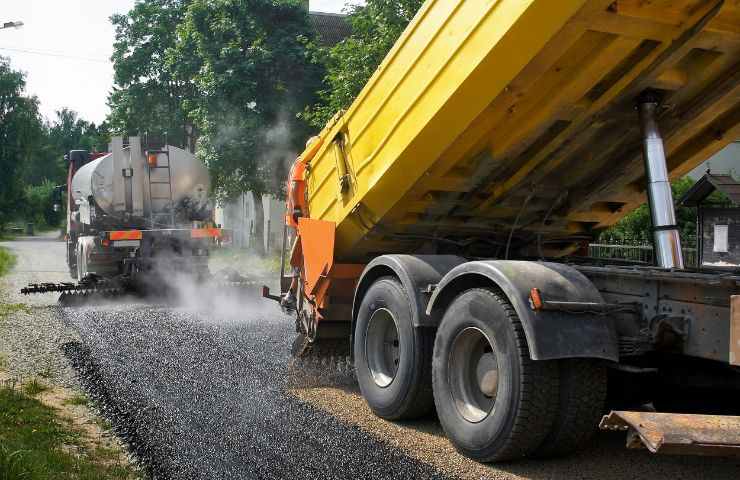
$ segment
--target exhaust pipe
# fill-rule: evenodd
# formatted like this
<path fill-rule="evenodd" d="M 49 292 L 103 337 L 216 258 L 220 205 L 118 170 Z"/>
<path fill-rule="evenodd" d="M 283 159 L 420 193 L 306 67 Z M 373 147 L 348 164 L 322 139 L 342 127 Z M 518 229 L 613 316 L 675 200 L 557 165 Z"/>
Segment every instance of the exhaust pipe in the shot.
<path fill-rule="evenodd" d="M 684 267 L 679 230 L 676 224 L 676 218 L 671 187 L 668 175 L 663 141 L 656 120 L 656 113 L 659 103 L 657 96 L 651 93 L 645 93 L 638 100 L 638 107 L 643 137 L 643 154 L 648 185 L 647 189 L 654 235 L 654 248 L 657 265 L 662 268 L 683 269 Z"/>

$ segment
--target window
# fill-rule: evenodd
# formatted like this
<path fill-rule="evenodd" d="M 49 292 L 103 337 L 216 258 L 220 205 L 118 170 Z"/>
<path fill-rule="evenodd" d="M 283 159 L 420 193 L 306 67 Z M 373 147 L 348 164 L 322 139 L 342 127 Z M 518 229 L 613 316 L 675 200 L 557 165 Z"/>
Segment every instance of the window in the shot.
<path fill-rule="evenodd" d="M 714 246 L 713 251 L 716 253 L 728 253 L 728 225 L 714 225 Z"/>

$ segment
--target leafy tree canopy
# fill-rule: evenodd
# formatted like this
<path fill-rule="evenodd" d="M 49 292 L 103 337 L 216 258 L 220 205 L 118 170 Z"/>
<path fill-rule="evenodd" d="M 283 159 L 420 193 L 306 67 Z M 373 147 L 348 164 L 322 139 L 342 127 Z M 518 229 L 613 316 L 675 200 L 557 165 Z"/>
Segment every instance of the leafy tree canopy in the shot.
<path fill-rule="evenodd" d="M 108 142 L 107 128 L 105 124 L 98 126 L 78 118 L 76 113 L 68 109 L 62 109 L 51 123 L 43 121 L 39 112 L 37 98 L 26 94 L 24 74 L 12 68 L 8 59 L 0 57 L 0 230 L 8 221 L 23 219 L 54 225 L 61 219 L 52 211 L 51 194 L 54 186 L 65 182 L 66 174 L 65 154 L 71 149 L 104 150 Z"/>
<path fill-rule="evenodd" d="M 618 223 L 602 232 L 598 238 L 599 243 L 622 245 L 651 245 L 653 240 L 652 229 L 652 222 L 649 209 L 646 203 L 639 207 L 622 218 Z M 677 221 L 684 246 L 691 247 L 695 245 L 696 233 L 696 209 L 689 207 L 676 207 L 676 213 Z M 695 182 L 690 178 L 686 177 L 672 182 L 673 199 L 679 199 Z"/>
<path fill-rule="evenodd" d="M 15 70 L 11 67 L 8 59 L 0 57 L 0 226 L 5 224 L 17 209 L 23 194 L 22 186 L 19 182 L 24 163 L 33 155 L 43 134 L 37 99 L 25 95 L 25 79 L 23 73 Z"/>
<path fill-rule="evenodd" d="M 187 119 L 188 111 L 184 108 L 185 101 L 196 94 L 193 82 L 188 78 L 176 79 L 166 59 L 167 51 L 175 47 L 177 37 L 176 30 L 184 16 L 190 0 L 146 0 L 137 2 L 130 12 L 111 16 L 111 20 L 116 30 L 112 59 L 114 66 L 114 86 L 108 100 L 111 111 L 108 121 L 113 132 L 124 135 L 150 134 L 161 135 L 167 134 L 169 143 L 177 145 L 186 145 L 187 129 L 190 125 Z"/>
<path fill-rule="evenodd" d="M 325 80 L 326 88 L 319 92 L 320 101 L 304 113 L 305 118 L 313 126 L 320 129 L 330 120 L 335 113 L 348 107 L 370 78 L 421 6 L 425 0 L 367 0 L 365 6 L 352 6 L 349 17 L 353 32 L 351 36 L 330 49 L 313 48 L 316 61 L 326 65 L 327 73 Z"/>
<path fill-rule="evenodd" d="M 26 185 L 40 185 L 47 181 L 57 184 L 63 184 L 66 179 L 67 165 L 64 161 L 64 155 L 72 149 L 81 149 L 91 151 L 106 151 L 109 140 L 108 128 L 105 122 L 99 126 L 79 118 L 77 113 L 67 108 L 56 112 L 56 117 L 52 122 L 41 125 L 41 136 L 32 152 L 24 163 L 22 171 L 22 182 Z"/>
<path fill-rule="evenodd" d="M 305 47 L 313 35 L 305 10 L 297 0 L 194 0 L 188 7 L 184 21 L 178 29 L 178 46 L 169 52 L 168 63 L 179 79 L 192 79 L 199 93 L 198 98 L 185 103 L 200 133 L 198 154 L 208 165 L 221 194 L 228 197 L 245 191 L 280 194 L 287 167 L 308 137 L 308 129 L 296 114 L 312 101 L 320 83 L 322 70 L 312 62 Z"/>

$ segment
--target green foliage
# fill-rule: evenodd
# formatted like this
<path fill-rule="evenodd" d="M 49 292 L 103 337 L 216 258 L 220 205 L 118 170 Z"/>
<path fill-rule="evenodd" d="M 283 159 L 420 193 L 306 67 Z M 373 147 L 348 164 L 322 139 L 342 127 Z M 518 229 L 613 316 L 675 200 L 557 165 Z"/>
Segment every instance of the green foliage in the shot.
<path fill-rule="evenodd" d="M 28 451 L 20 450 L 11 451 L 8 447 L 2 443 L 0 443 L 0 480 L 12 480 L 28 478 L 29 474 L 24 466 L 24 456 Z"/>
<path fill-rule="evenodd" d="M 35 378 L 29 382 L 24 385 L 24 391 L 27 395 L 31 396 L 35 396 L 48 390 L 47 386 L 41 383 Z"/>
<path fill-rule="evenodd" d="M 316 61 L 326 64 L 327 74 L 325 78 L 326 88 L 319 92 L 320 101 L 302 114 L 312 126 L 320 129 L 330 120 L 335 113 L 348 107 L 370 78 L 421 6 L 424 0 L 368 0 L 365 6 L 353 6 L 349 18 L 353 32 L 351 36 L 330 49 L 313 48 Z"/>
<path fill-rule="evenodd" d="M 52 182 L 56 185 L 66 182 L 67 165 L 63 156 L 73 149 L 81 149 L 91 151 L 106 151 L 109 140 L 108 127 L 105 122 L 99 126 L 79 118 L 77 113 L 67 108 L 61 110 L 56 112 L 56 117 L 51 123 L 42 125 L 42 136 L 32 154 L 24 164 L 22 179 L 23 185 L 40 185 L 48 181 Z"/>
<path fill-rule="evenodd" d="M 65 153 L 72 149 L 105 150 L 108 140 L 107 125 L 97 126 L 78 118 L 76 113 L 68 109 L 58 110 L 56 119 L 50 123 L 43 122 L 38 111 L 38 100 L 24 93 L 25 85 L 24 74 L 13 69 L 7 59 L 0 57 L 0 231 L 10 221 L 23 219 L 23 215 L 37 223 L 57 225 L 60 217 L 52 212 L 50 202 L 42 207 L 39 201 L 54 186 L 63 183 L 66 177 L 66 165 L 63 159 Z M 26 204 L 30 199 L 32 206 Z"/>
<path fill-rule="evenodd" d="M 88 405 L 88 400 L 86 396 L 79 394 L 77 394 L 62 402 L 67 405 L 81 406 Z"/>
<path fill-rule="evenodd" d="M 653 240 L 652 231 L 652 222 L 647 204 L 643 204 L 625 216 L 613 226 L 603 231 L 598 238 L 598 243 L 621 245 L 651 245 Z M 678 206 L 676 210 L 677 223 L 685 247 L 695 246 L 696 238 L 696 208 Z M 696 183 L 689 176 L 672 182 L 672 189 L 674 200 L 678 199 Z"/>
<path fill-rule="evenodd" d="M 48 180 L 44 180 L 41 185 L 31 186 L 27 186 L 25 190 L 24 200 L 25 218 L 27 221 L 31 221 L 40 226 L 57 227 L 61 221 L 63 213 L 53 211 L 53 195 L 55 184 Z"/>
<path fill-rule="evenodd" d="M 24 74 L 11 68 L 8 60 L 0 56 L 0 230 L 11 219 L 23 194 L 23 190 L 19 181 L 24 164 L 32 155 L 42 135 L 41 121 L 38 111 L 38 100 L 34 97 L 29 97 L 24 94 L 25 84 Z"/>
<path fill-rule="evenodd" d="M 186 144 L 188 129 L 198 141 L 197 153 L 210 169 L 213 183 L 221 197 L 230 197 L 246 191 L 280 193 L 287 166 L 308 137 L 308 128 L 296 115 L 315 100 L 314 93 L 319 88 L 323 70 L 311 61 L 307 48 L 313 37 L 305 10 L 299 0 L 141 0 L 126 14 L 111 17 L 117 32 L 113 57 L 116 84 L 109 98 L 111 113 L 109 120 L 113 131 L 130 134 L 146 131 L 159 134 L 167 132 L 169 144 Z"/>
<path fill-rule="evenodd" d="M 0 277 L 1 277 L 9 272 L 15 264 L 17 258 L 6 248 L 0 246 Z"/>
<path fill-rule="evenodd" d="M 168 50 L 174 48 L 177 40 L 176 29 L 183 19 L 189 0 L 147 0 L 137 2 L 127 14 L 112 15 L 111 20 L 116 30 L 113 56 L 115 85 L 109 97 L 111 112 L 109 119 L 111 129 L 118 134 L 131 135 L 148 133 L 159 135 L 167 134 L 169 144 L 185 146 L 188 111 L 185 106 L 185 101 L 193 99 L 196 93 L 194 85 L 190 78 L 175 79 L 172 68 L 165 60 Z M 192 53 L 178 60 L 187 62 Z"/>
<path fill-rule="evenodd" d="M 133 472 L 126 468 L 118 465 L 111 465 L 107 458 L 99 457 L 93 452 L 88 452 L 82 444 L 79 433 L 66 426 L 55 414 L 54 410 L 36 400 L 10 388 L 0 388 L 0 480 L 21 479 L 30 480 L 56 478 L 95 479 L 119 479 L 134 478 Z M 83 455 L 76 455 L 60 446 L 76 447 Z"/>
<path fill-rule="evenodd" d="M 313 37 L 305 10 L 296 0 L 193 0 L 188 7 L 183 23 L 178 28 L 178 45 L 168 56 L 168 63 L 176 72 L 176 78 L 193 80 L 199 94 L 195 100 L 185 103 L 200 133 L 198 154 L 210 168 L 214 183 L 224 197 L 251 190 L 256 193 L 281 193 L 288 166 L 309 135 L 307 126 L 297 118 L 297 113 L 314 100 L 314 93 L 319 87 L 322 70 L 312 62 L 305 45 Z"/>

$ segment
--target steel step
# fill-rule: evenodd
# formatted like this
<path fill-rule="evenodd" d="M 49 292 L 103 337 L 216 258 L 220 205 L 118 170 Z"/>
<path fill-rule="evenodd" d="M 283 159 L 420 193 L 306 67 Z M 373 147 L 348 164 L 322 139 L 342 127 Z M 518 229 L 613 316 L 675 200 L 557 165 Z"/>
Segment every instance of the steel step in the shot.
<path fill-rule="evenodd" d="M 627 448 L 635 449 L 646 448 L 652 453 L 671 454 L 689 454 L 713 456 L 740 456 L 740 416 L 705 415 L 626 411 L 612 411 L 609 415 L 605 415 L 598 426 L 603 430 L 627 431 Z"/>

